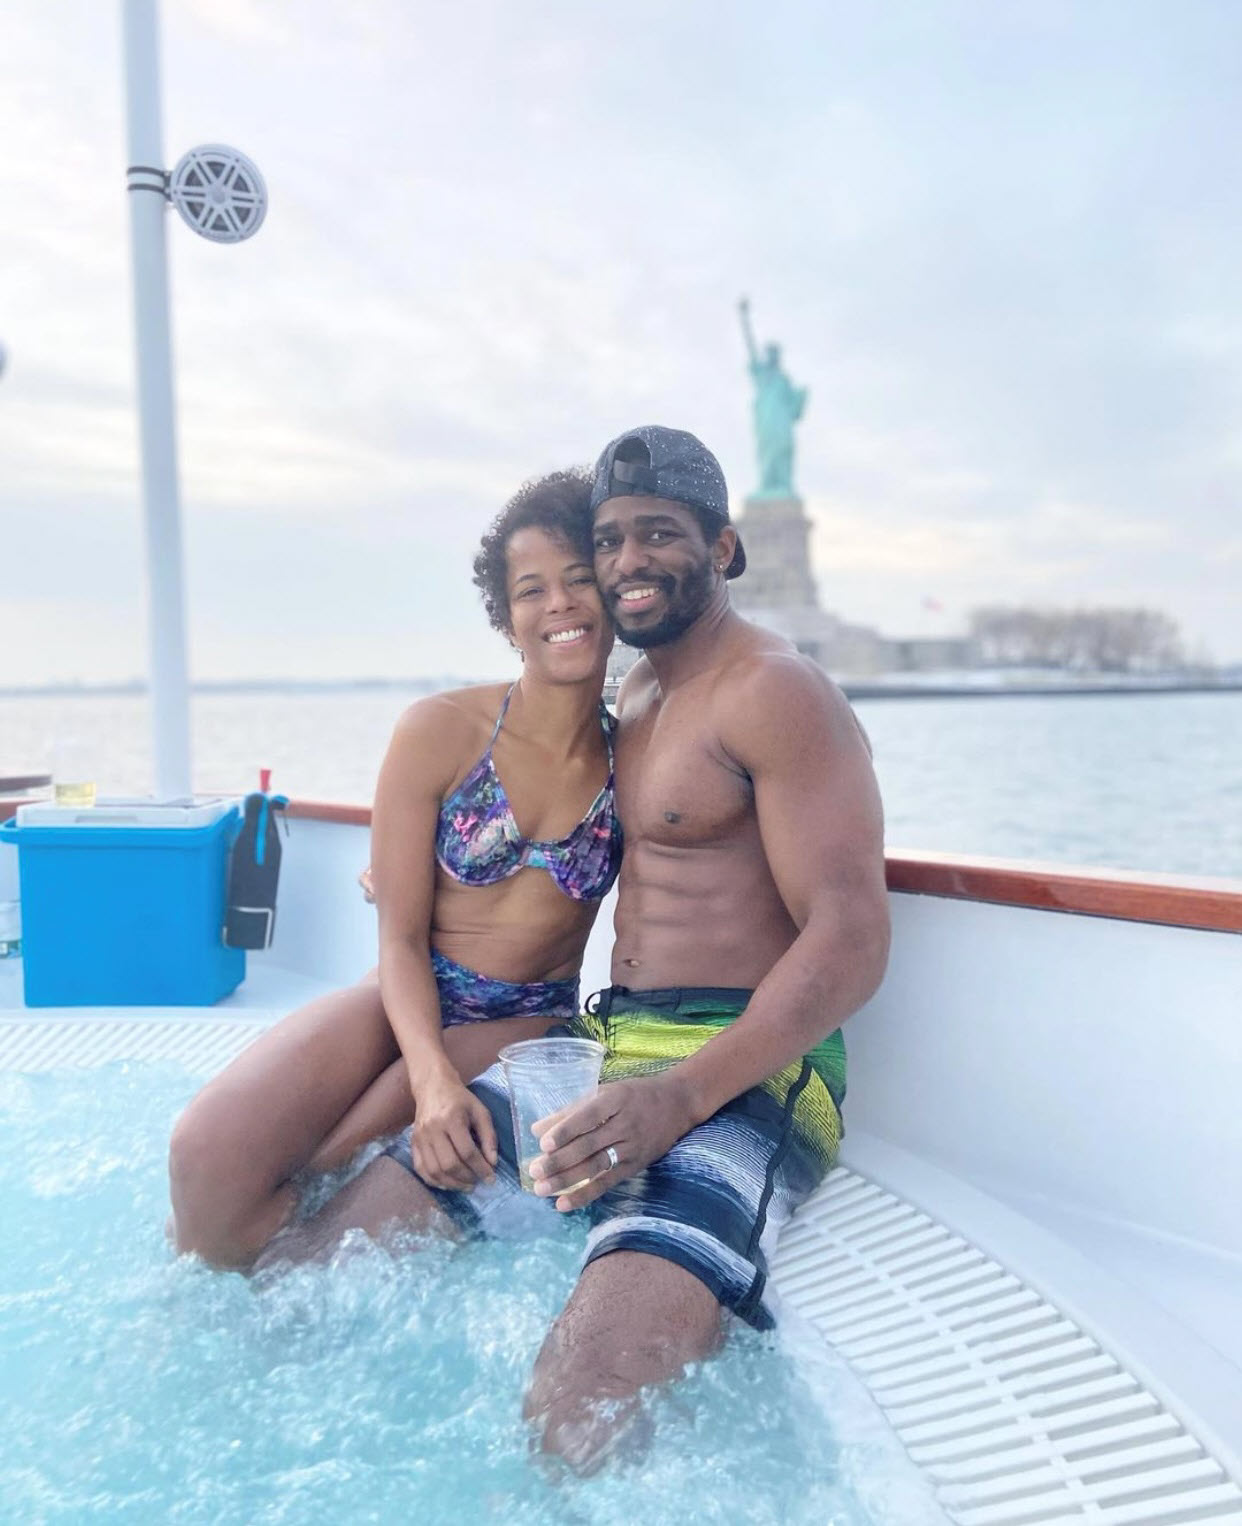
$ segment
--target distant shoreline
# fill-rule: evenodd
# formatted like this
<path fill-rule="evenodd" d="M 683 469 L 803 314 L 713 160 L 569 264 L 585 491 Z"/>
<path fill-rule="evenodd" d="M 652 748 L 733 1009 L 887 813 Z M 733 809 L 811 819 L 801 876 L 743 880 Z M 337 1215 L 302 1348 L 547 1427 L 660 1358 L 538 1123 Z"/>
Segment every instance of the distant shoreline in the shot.
<path fill-rule="evenodd" d="M 1155 695 L 1242 692 L 1242 680 L 1225 680 L 1218 682 L 1193 681 L 1172 683 L 1144 682 L 1094 682 L 1051 684 L 1019 683 L 990 685 L 914 684 L 891 684 L 842 681 L 839 686 L 850 700 L 861 699 L 1063 697 L 1123 695 Z"/>
<path fill-rule="evenodd" d="M 225 694 L 279 692 L 328 692 L 402 690 L 428 693 L 490 681 L 449 675 L 433 678 L 385 678 L 369 677 L 338 679 L 264 678 L 246 679 L 203 680 L 190 683 L 191 694 Z M 145 681 L 135 679 L 102 684 L 61 683 L 27 686 L 0 686 L 0 698 L 85 697 L 91 696 L 112 697 L 142 696 L 149 692 L 149 686 Z"/>
<path fill-rule="evenodd" d="M 1242 692 L 1242 676 L 1230 676 L 1216 680 L 1098 679 L 1041 683 L 1032 679 L 986 682 L 917 682 L 838 679 L 841 688 L 850 700 L 941 698 L 1065 697 L 1144 694 L 1229 693 Z M 190 690 L 195 695 L 266 693 L 319 693 L 398 690 L 428 693 L 495 680 L 447 675 L 433 678 L 365 677 L 346 679 L 262 678 L 195 681 Z M 139 697 L 148 693 L 148 684 L 139 680 L 99 684 L 62 683 L 28 686 L 0 686 L 0 699 L 103 697 Z"/>

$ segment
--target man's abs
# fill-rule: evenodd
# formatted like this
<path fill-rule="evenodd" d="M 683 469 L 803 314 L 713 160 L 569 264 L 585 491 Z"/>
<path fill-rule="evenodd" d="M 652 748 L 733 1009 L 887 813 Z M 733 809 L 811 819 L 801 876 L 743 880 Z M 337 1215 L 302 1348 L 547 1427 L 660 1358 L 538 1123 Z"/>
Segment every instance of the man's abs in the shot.
<path fill-rule="evenodd" d="M 638 989 L 684 986 L 755 988 L 798 935 L 781 900 L 757 843 L 737 842 L 676 850 L 640 842 L 627 846 L 620 882 L 612 966 L 612 983 Z"/>

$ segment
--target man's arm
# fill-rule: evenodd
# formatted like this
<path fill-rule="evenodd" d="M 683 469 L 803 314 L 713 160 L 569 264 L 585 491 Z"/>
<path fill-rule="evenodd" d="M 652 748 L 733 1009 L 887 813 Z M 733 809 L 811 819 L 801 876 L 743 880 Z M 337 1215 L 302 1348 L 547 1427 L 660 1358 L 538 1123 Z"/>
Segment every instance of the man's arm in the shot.
<path fill-rule="evenodd" d="M 597 1183 L 558 1197 L 557 1207 L 577 1208 L 660 1156 L 679 1138 L 734 1097 L 798 1060 L 863 1004 L 878 986 L 888 959 L 889 927 L 880 800 L 865 740 L 844 696 L 810 662 L 790 656 L 763 656 L 748 663 L 723 700 L 721 739 L 728 756 L 753 782 L 757 819 L 768 866 L 799 935 L 759 985 L 742 1015 L 693 1055 L 658 1075 L 603 1087 L 595 1098 L 554 1119 L 541 1136 L 545 1151 L 558 1153 L 542 1162 L 545 1193 L 575 1179 L 569 1172 L 589 1158 L 596 1173 L 600 1154 L 613 1144 L 622 1163 Z"/>

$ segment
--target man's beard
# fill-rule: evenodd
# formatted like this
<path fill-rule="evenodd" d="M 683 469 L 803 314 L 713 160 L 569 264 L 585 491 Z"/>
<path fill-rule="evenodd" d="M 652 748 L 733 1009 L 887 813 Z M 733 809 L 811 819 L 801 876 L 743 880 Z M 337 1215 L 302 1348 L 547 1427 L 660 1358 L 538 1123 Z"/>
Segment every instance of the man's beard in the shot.
<path fill-rule="evenodd" d="M 666 612 L 658 623 L 636 630 L 629 630 L 624 623 L 624 602 L 614 595 L 609 601 L 616 634 L 624 644 L 641 649 L 667 645 L 679 639 L 701 615 L 710 601 L 711 587 L 711 565 L 709 557 L 688 572 L 680 582 L 666 576 L 653 577 L 648 580 L 665 593 L 667 604 Z"/>

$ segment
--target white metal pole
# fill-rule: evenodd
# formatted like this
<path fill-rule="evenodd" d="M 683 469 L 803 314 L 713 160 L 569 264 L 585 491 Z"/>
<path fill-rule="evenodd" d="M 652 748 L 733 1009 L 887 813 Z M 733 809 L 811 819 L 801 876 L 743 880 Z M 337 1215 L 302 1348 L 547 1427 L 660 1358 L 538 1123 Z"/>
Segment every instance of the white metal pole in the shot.
<path fill-rule="evenodd" d="M 191 788 L 189 691 L 183 589 L 183 575 L 164 219 L 165 207 L 156 0 L 124 0 L 124 34 L 127 88 L 128 186 L 148 588 L 148 648 L 156 797 L 164 799 L 188 795 Z"/>

